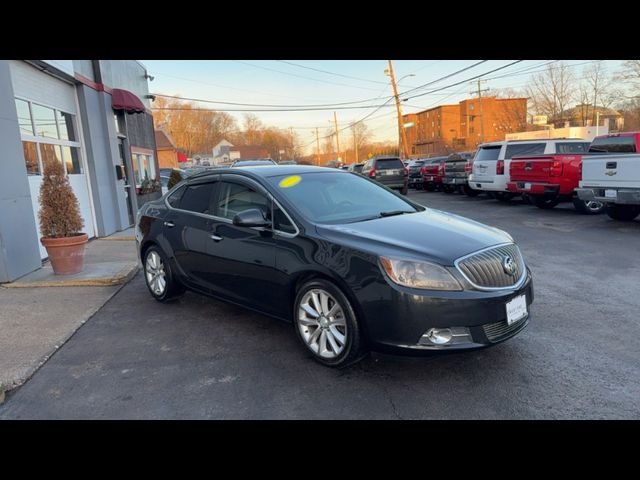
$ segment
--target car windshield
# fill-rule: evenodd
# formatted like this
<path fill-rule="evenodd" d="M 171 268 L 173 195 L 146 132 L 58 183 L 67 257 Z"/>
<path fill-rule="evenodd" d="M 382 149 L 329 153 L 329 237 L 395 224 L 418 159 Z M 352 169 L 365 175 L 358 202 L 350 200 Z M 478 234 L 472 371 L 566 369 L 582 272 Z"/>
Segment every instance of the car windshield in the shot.
<path fill-rule="evenodd" d="M 295 175 L 284 175 L 267 178 L 279 192 L 299 211 L 302 216 L 315 223 L 328 224 L 342 224 L 378 218 L 390 213 L 413 213 L 419 210 L 414 206 L 383 187 L 357 174 L 342 172 L 308 172 Z"/>

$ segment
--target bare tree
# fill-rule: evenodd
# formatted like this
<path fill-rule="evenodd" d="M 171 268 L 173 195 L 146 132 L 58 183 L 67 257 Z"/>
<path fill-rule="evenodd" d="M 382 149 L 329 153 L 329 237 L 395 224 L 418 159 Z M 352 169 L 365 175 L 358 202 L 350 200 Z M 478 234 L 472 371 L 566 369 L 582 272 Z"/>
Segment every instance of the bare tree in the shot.
<path fill-rule="evenodd" d="M 575 95 L 573 89 L 575 84 L 573 75 L 565 63 L 561 62 L 556 64 L 551 64 L 547 66 L 546 70 L 531 77 L 531 81 L 526 88 L 526 92 L 532 103 L 532 108 L 536 114 L 546 115 L 554 121 L 561 123 L 565 121 L 565 112 Z"/>
<path fill-rule="evenodd" d="M 640 60 L 628 60 L 623 63 L 622 69 L 615 74 L 615 79 L 624 82 L 628 90 L 631 95 L 638 95 L 640 92 Z"/>

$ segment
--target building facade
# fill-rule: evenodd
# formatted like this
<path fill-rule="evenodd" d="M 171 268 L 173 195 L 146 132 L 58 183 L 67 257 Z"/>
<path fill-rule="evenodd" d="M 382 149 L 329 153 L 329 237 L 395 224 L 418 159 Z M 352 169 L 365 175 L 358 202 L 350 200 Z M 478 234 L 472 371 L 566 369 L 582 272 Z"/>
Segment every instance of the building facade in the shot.
<path fill-rule="evenodd" d="M 179 159 L 178 150 L 173 140 L 169 134 L 162 130 L 155 130 L 155 138 L 159 168 L 179 168 Z"/>
<path fill-rule="evenodd" d="M 527 98 L 502 99 L 494 97 L 483 97 L 482 100 L 476 99 L 463 100 L 457 105 L 443 105 L 419 112 L 403 116 L 405 124 L 412 124 L 406 130 L 411 158 L 443 155 L 454 152 L 473 150 L 482 142 L 504 140 L 506 134 L 523 130 L 526 126 Z"/>
<path fill-rule="evenodd" d="M 38 219 L 38 197 L 45 160 L 56 159 L 62 163 L 79 203 L 85 231 L 90 238 L 109 235 L 133 225 L 136 210 L 146 201 L 159 196 L 158 168 L 152 116 L 149 108 L 148 75 L 143 65 L 135 61 L 72 60 L 0 60 L 0 141 L 3 147 L 3 159 L 0 166 L 0 282 L 10 282 L 40 267 L 47 251 L 41 246 Z"/>

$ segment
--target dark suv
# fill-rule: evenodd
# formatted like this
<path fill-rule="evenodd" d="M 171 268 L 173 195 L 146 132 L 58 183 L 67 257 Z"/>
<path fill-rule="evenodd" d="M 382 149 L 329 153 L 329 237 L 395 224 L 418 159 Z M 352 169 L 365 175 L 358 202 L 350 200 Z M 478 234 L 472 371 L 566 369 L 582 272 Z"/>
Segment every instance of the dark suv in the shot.
<path fill-rule="evenodd" d="M 362 170 L 362 175 L 367 176 L 373 179 L 389 188 L 400 190 L 403 195 L 406 195 L 408 191 L 408 170 L 403 163 L 398 157 L 384 156 L 370 158 L 365 164 Z"/>

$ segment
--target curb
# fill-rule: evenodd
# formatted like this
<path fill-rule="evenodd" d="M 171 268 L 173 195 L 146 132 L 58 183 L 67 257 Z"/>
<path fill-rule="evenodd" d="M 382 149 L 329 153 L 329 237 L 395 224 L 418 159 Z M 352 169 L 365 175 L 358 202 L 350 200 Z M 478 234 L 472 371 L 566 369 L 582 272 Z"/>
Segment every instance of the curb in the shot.
<path fill-rule="evenodd" d="M 1 287 L 8 288 L 22 288 L 45 287 L 59 287 L 82 286 L 111 286 L 124 284 L 130 280 L 138 271 L 140 267 L 138 263 L 131 262 L 121 269 L 115 275 L 108 277 L 99 277 L 91 279 L 64 279 L 45 281 L 23 282 L 15 282 L 4 284 Z"/>

